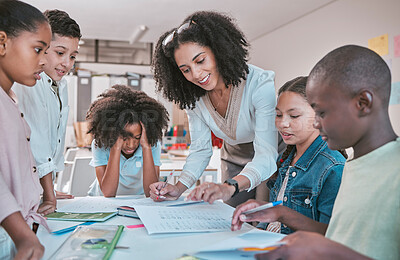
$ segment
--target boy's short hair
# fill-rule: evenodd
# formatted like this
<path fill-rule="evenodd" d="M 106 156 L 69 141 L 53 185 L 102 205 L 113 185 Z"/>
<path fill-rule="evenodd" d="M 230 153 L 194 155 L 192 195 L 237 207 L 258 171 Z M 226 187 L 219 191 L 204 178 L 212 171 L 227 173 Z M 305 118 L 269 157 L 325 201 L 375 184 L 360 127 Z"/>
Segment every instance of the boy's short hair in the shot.
<path fill-rule="evenodd" d="M 54 9 L 56 10 L 46 10 L 44 13 L 48 20 L 52 30 L 52 35 L 57 34 L 60 36 L 67 37 L 76 38 L 80 39 L 82 37 L 79 25 L 78 25 L 74 19 L 70 18 L 70 16 L 65 12 L 60 10 Z"/>
<path fill-rule="evenodd" d="M 391 74 L 389 68 L 384 60 L 375 52 L 365 47 L 353 45 L 347 45 L 338 48 L 330 52 L 316 64 L 310 73 L 308 81 L 313 80 L 317 80 L 323 82 L 327 85 L 333 85 L 341 89 L 349 95 L 352 96 L 356 95 L 359 90 L 364 89 L 370 89 L 380 98 L 384 107 L 387 107 L 389 103 L 391 84 Z"/>

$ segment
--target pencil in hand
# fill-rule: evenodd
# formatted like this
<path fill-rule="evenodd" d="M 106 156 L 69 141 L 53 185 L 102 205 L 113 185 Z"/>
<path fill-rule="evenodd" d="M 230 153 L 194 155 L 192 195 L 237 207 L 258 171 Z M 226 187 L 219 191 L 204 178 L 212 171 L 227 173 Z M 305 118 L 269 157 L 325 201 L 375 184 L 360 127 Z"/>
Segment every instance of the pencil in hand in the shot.
<path fill-rule="evenodd" d="M 164 183 L 161 189 L 158 190 L 160 191 L 165 188 L 170 178 L 173 174 L 175 172 L 175 168 L 174 170 L 172 170 L 170 174 L 165 178 Z M 159 198 L 165 199 L 165 196 L 158 195 L 156 198 L 157 201 Z"/>
<path fill-rule="evenodd" d="M 246 211 L 241 213 L 245 215 L 253 213 L 269 208 L 273 207 L 282 203 L 284 203 L 281 200 L 279 201 L 271 202 L 260 206 Z"/>

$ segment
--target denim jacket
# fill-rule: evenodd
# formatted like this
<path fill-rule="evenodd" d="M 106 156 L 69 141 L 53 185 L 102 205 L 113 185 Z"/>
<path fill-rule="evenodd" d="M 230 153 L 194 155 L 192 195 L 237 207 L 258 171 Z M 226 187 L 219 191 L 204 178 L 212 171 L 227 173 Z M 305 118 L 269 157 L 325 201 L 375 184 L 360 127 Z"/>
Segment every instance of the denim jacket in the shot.
<path fill-rule="evenodd" d="M 344 157 L 340 152 L 329 149 L 326 143 L 319 135 L 289 171 L 289 176 L 287 185 L 283 199 L 283 205 L 288 207 L 316 221 L 329 224 L 334 202 L 341 182 L 342 173 L 345 161 Z M 295 152 L 294 148 L 291 153 L 278 170 L 278 175 L 276 180 L 269 180 L 266 185 L 270 190 L 270 201 L 276 201 L 280 189 Z M 286 234 L 295 232 L 282 223 L 281 229 L 281 233 Z"/>

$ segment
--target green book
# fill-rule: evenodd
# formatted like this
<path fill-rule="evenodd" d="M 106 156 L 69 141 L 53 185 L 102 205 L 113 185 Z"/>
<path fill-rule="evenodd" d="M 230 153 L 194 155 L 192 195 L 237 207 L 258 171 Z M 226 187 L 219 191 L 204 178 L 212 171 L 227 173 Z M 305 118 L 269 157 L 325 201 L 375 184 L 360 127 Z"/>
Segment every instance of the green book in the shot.
<path fill-rule="evenodd" d="M 65 241 L 50 258 L 51 260 L 72 259 L 99 259 L 108 260 L 117 246 L 118 241 L 125 226 L 119 225 L 92 225 L 90 226 L 79 226 Z"/>
<path fill-rule="evenodd" d="M 86 221 L 91 221 L 102 222 L 116 215 L 118 213 L 114 212 L 106 212 L 86 213 L 82 213 L 62 212 L 56 212 L 46 215 L 47 220 L 55 220 L 76 221 L 81 221 L 79 222 Z"/>

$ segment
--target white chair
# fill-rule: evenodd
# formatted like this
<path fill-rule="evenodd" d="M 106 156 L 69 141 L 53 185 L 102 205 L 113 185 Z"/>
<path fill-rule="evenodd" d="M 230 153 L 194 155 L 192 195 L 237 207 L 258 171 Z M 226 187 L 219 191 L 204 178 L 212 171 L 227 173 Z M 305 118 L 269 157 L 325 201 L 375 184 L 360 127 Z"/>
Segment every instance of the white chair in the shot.
<path fill-rule="evenodd" d="M 86 196 L 90 186 L 96 177 L 95 170 L 92 166 L 88 165 L 92 158 L 90 157 L 75 157 L 73 165 L 69 183 L 69 194 L 76 196 Z"/>
<path fill-rule="evenodd" d="M 66 193 L 68 193 L 69 187 L 69 183 L 73 166 L 74 162 L 69 162 L 65 161 L 64 166 L 64 170 L 58 173 L 56 182 L 55 186 L 55 190 Z"/>
<path fill-rule="evenodd" d="M 64 169 L 63 171 L 58 172 L 55 187 L 56 190 L 59 191 L 66 193 L 68 190 L 72 169 L 74 163 L 74 159 L 79 149 L 80 148 L 68 148 L 65 154 Z"/>
<path fill-rule="evenodd" d="M 80 148 L 70 148 L 66 151 L 65 156 L 65 161 L 68 162 L 73 162 L 79 149 Z"/>

